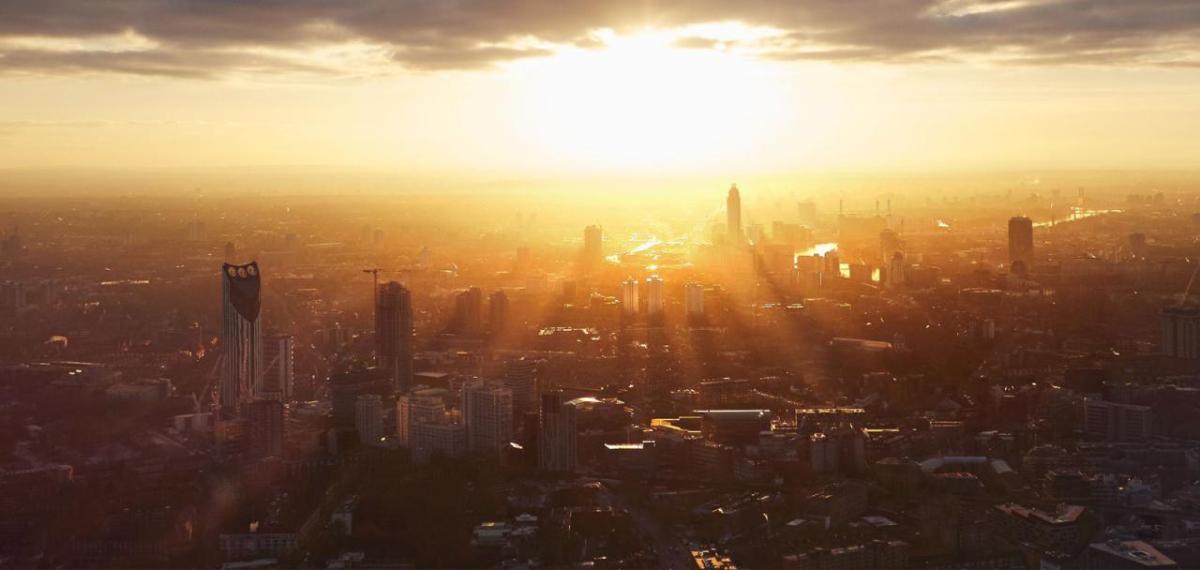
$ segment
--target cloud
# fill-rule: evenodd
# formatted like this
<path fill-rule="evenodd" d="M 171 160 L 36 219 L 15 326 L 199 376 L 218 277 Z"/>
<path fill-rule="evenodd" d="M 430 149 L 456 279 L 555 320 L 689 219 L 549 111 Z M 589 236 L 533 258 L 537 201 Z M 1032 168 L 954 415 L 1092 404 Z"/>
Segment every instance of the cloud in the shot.
<path fill-rule="evenodd" d="M 1138 65 L 1193 66 L 1200 62 L 1200 1 L 1182 0 L 809 0 L 803 2 L 700 0 L 275 0 L 121 0 L 82 2 L 71 0 L 0 0 L 0 72 L 45 74 L 114 73 L 207 79 L 238 74 L 372 74 L 400 69 L 477 69 L 525 58 L 545 56 L 568 46 L 591 49 L 597 46 L 596 30 L 630 33 L 645 29 L 678 29 L 720 22 L 737 22 L 779 32 L 768 37 L 741 40 L 692 34 L 678 38 L 676 45 L 697 49 L 732 49 L 774 60 L 893 63 L 981 60 L 1014 65 Z M 338 56 L 338 46 L 366 46 L 362 53 Z"/>
<path fill-rule="evenodd" d="M 684 36 L 673 42 L 673 46 L 686 49 L 715 49 L 719 47 L 721 43 L 718 39 L 696 36 Z"/>
<path fill-rule="evenodd" d="M 89 72 L 107 72 L 127 74 L 209 79 L 233 73 L 333 73 L 334 69 L 278 57 L 247 53 L 193 50 L 155 50 L 131 52 L 14 50 L 0 54 L 0 69 L 10 73 L 26 72 L 44 74 L 55 74 Z"/>

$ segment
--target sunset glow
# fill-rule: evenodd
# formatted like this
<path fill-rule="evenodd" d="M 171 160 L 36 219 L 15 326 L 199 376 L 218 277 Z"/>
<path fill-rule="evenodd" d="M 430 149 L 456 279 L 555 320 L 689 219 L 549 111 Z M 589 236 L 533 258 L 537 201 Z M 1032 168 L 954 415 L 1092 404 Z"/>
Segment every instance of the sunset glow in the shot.
<path fill-rule="evenodd" d="M 1200 0 L 0 0 L 0 568 L 629 570 L 744 569 L 968 570 L 1200 569 Z"/>

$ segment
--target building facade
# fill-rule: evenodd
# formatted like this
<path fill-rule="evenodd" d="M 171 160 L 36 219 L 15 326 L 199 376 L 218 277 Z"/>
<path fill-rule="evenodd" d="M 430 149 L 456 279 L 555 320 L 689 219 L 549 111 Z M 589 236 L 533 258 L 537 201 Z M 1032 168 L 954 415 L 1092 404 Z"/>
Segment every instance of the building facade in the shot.
<path fill-rule="evenodd" d="M 224 264 L 222 270 L 223 296 L 223 324 L 221 341 L 222 357 L 220 378 L 219 399 L 222 417 L 235 417 L 239 415 L 241 405 L 250 402 L 259 396 L 262 390 L 263 372 L 263 340 L 261 322 L 261 277 L 256 261 L 245 265 Z"/>
<path fill-rule="evenodd" d="M 378 289 L 375 314 L 376 350 L 379 365 L 388 370 L 392 375 L 395 388 L 402 390 L 409 388 L 412 384 L 413 366 L 413 309 L 410 291 L 399 283 L 394 281 L 380 285 Z"/>

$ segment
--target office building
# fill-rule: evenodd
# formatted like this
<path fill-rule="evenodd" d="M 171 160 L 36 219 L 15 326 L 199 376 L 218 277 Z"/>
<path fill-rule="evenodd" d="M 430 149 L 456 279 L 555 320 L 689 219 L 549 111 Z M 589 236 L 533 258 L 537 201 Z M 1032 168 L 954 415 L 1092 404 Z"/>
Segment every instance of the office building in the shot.
<path fill-rule="evenodd" d="M 467 447 L 470 452 L 486 457 L 496 458 L 512 440 L 513 420 L 513 395 L 511 390 L 502 386 L 476 381 L 464 387 L 463 391 L 462 408 L 463 417 L 466 428 Z"/>
<path fill-rule="evenodd" d="M 376 354 L 379 366 L 388 371 L 392 378 L 394 387 L 400 391 L 411 387 L 413 371 L 413 312 L 411 292 L 400 283 L 392 281 L 378 286 L 375 314 L 375 330 Z"/>
<path fill-rule="evenodd" d="M 1042 549 L 1066 552 L 1073 552 L 1080 547 L 1088 535 L 1087 510 L 1084 506 L 1059 504 L 1053 512 L 1011 503 L 993 505 L 989 513 L 989 525 L 993 532 L 1014 542 L 1030 544 Z"/>
<path fill-rule="evenodd" d="M 383 435 L 382 401 L 378 394 L 363 394 L 356 397 L 355 412 L 355 425 L 362 443 L 366 445 L 378 445 Z"/>
<path fill-rule="evenodd" d="M 538 440 L 539 449 L 538 462 L 541 469 L 554 472 L 574 472 L 577 463 L 576 418 L 575 406 L 567 401 L 562 390 L 541 394 L 541 428 Z"/>
<path fill-rule="evenodd" d="M 526 357 L 508 361 L 505 367 L 504 384 L 512 393 L 513 409 L 514 417 L 521 417 L 528 412 L 537 412 L 539 399 L 539 384 L 537 372 L 538 361 Z"/>
<path fill-rule="evenodd" d="M 476 286 L 458 293 L 456 298 L 455 329 L 459 334 L 474 335 L 479 335 L 483 331 L 482 322 L 483 298 L 481 289 Z"/>
<path fill-rule="evenodd" d="M 334 425 L 338 428 L 347 429 L 355 427 L 357 397 L 366 394 L 380 394 L 390 391 L 391 381 L 389 373 L 381 368 L 353 368 L 346 371 L 335 374 L 330 378 L 330 389 L 332 396 Z"/>
<path fill-rule="evenodd" d="M 451 458 L 464 456 L 467 452 L 466 427 L 460 422 L 447 421 L 439 423 L 413 423 L 410 439 L 410 446 L 414 463 L 424 463 L 434 456 L 439 456 Z"/>
<path fill-rule="evenodd" d="M 490 330 L 493 335 L 497 335 L 508 329 L 510 308 L 508 296 L 504 291 L 496 291 L 489 296 L 489 322 Z"/>
<path fill-rule="evenodd" d="M 1022 274 L 1027 274 L 1032 267 L 1034 251 L 1033 224 L 1031 219 L 1027 217 L 1012 217 L 1008 223 L 1008 240 L 1010 267 L 1013 273 Z"/>
<path fill-rule="evenodd" d="M 793 276 L 793 283 L 805 291 L 811 291 L 821 286 L 823 278 L 824 259 L 818 255 L 802 255 L 796 257 L 794 264 L 795 268 Z"/>
<path fill-rule="evenodd" d="M 1169 357 L 1190 360 L 1200 359 L 1200 307 L 1165 307 L 1161 313 L 1162 343 L 1162 353 Z"/>
<path fill-rule="evenodd" d="M 795 248 L 789 244 L 770 243 L 757 248 L 760 256 L 758 260 L 760 270 L 771 276 L 772 280 L 782 283 L 791 278 L 795 267 Z"/>
<path fill-rule="evenodd" d="M 604 259 L 603 244 L 603 231 L 601 226 L 595 225 L 589 225 L 584 230 L 584 243 L 582 253 L 582 258 L 584 269 L 589 270 L 593 270 L 600 267 L 603 263 Z"/>
<path fill-rule="evenodd" d="M 252 262 L 246 265 L 224 264 L 222 270 L 223 296 L 223 325 L 221 341 L 222 359 L 221 364 L 219 398 L 221 413 L 224 417 L 238 417 L 241 404 L 249 402 L 258 397 L 262 390 L 263 370 L 263 348 L 261 318 L 261 280 L 257 263 Z"/>
<path fill-rule="evenodd" d="M 906 263 L 904 253 L 897 251 L 892 254 L 886 269 L 886 285 L 890 287 L 898 287 L 903 285 L 906 281 Z"/>
<path fill-rule="evenodd" d="M 264 338 L 263 355 L 265 366 L 261 398 L 285 402 L 292 401 L 293 397 L 295 371 L 294 366 L 294 337 L 287 335 L 274 335 Z"/>
<path fill-rule="evenodd" d="M 18 281 L 7 281 L 0 284 L 0 309 L 5 309 L 5 312 L 18 315 L 24 311 L 28 305 L 28 295 L 23 283 Z"/>
<path fill-rule="evenodd" d="M 396 401 L 396 436 L 401 445 L 411 445 L 413 428 L 416 424 L 427 423 L 443 423 L 446 419 L 446 411 L 445 404 L 441 397 L 420 392 L 401 396 Z"/>
<path fill-rule="evenodd" d="M 700 317 L 704 315 L 705 309 L 704 301 L 705 295 L 704 286 L 699 283 L 688 283 L 685 287 L 684 297 L 686 314 L 690 317 Z"/>
<path fill-rule="evenodd" d="M 284 407 L 281 401 L 264 399 L 247 403 L 244 407 L 248 441 L 247 450 L 252 459 L 263 459 L 269 457 L 282 457 L 283 453 L 284 427 Z"/>
<path fill-rule="evenodd" d="M 622 312 L 627 315 L 636 315 L 639 311 L 639 280 L 632 278 L 623 281 L 621 292 L 621 296 Z"/>
<path fill-rule="evenodd" d="M 647 312 L 650 317 L 661 317 L 664 311 L 665 306 L 664 295 L 664 284 L 662 279 L 657 276 L 652 276 L 646 279 L 647 305 Z"/>
<path fill-rule="evenodd" d="M 1124 442 L 1147 440 L 1151 435 L 1153 413 L 1150 407 L 1089 399 L 1084 402 L 1084 430 L 1088 435 L 1108 441 Z"/>
<path fill-rule="evenodd" d="M 880 250 L 881 252 L 880 261 L 882 265 L 886 266 L 893 257 L 895 253 L 901 252 L 903 248 L 903 244 L 898 233 L 894 230 L 889 228 L 880 231 Z"/>

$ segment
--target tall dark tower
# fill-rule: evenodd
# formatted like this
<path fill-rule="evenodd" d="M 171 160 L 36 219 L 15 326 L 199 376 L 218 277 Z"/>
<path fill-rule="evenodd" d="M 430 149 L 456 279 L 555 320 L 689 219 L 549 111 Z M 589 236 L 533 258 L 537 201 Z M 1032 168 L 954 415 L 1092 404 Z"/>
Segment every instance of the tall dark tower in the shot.
<path fill-rule="evenodd" d="M 739 190 L 734 183 L 728 192 L 727 199 L 727 223 L 726 225 L 729 237 L 729 242 L 734 245 L 741 244 L 744 238 L 742 229 L 741 200 Z"/>
<path fill-rule="evenodd" d="M 413 378 L 413 352 L 412 347 L 413 325 L 413 313 L 410 291 L 397 282 L 393 281 L 378 286 L 375 312 L 376 350 L 379 364 L 390 372 L 395 387 L 402 391 L 411 387 Z"/>
<path fill-rule="evenodd" d="M 245 265 L 224 264 L 222 270 L 224 316 L 221 343 L 222 363 L 219 401 L 222 415 L 228 418 L 239 416 L 241 406 L 257 398 L 262 391 L 263 373 L 263 348 L 260 312 L 261 308 L 261 280 L 256 261 Z"/>
<path fill-rule="evenodd" d="M 502 291 L 496 291 L 489 296 L 489 325 L 492 336 L 499 336 L 508 328 L 509 314 L 510 313 L 508 296 Z"/>
<path fill-rule="evenodd" d="M 1010 266 L 1014 273 L 1024 274 L 1028 272 L 1032 265 L 1034 249 L 1033 232 L 1033 225 L 1031 219 L 1027 217 L 1014 217 L 1009 220 L 1008 227 L 1008 239 Z"/>
<path fill-rule="evenodd" d="M 582 256 L 583 266 L 585 270 L 590 271 L 600 267 L 603 263 L 604 258 L 603 249 L 603 231 L 601 226 L 595 225 L 590 225 L 584 228 L 584 242 Z"/>
<path fill-rule="evenodd" d="M 459 293 L 456 298 L 455 329 L 457 333 L 468 335 L 477 335 L 482 332 L 483 304 L 482 290 L 477 287 L 472 287 Z"/>

